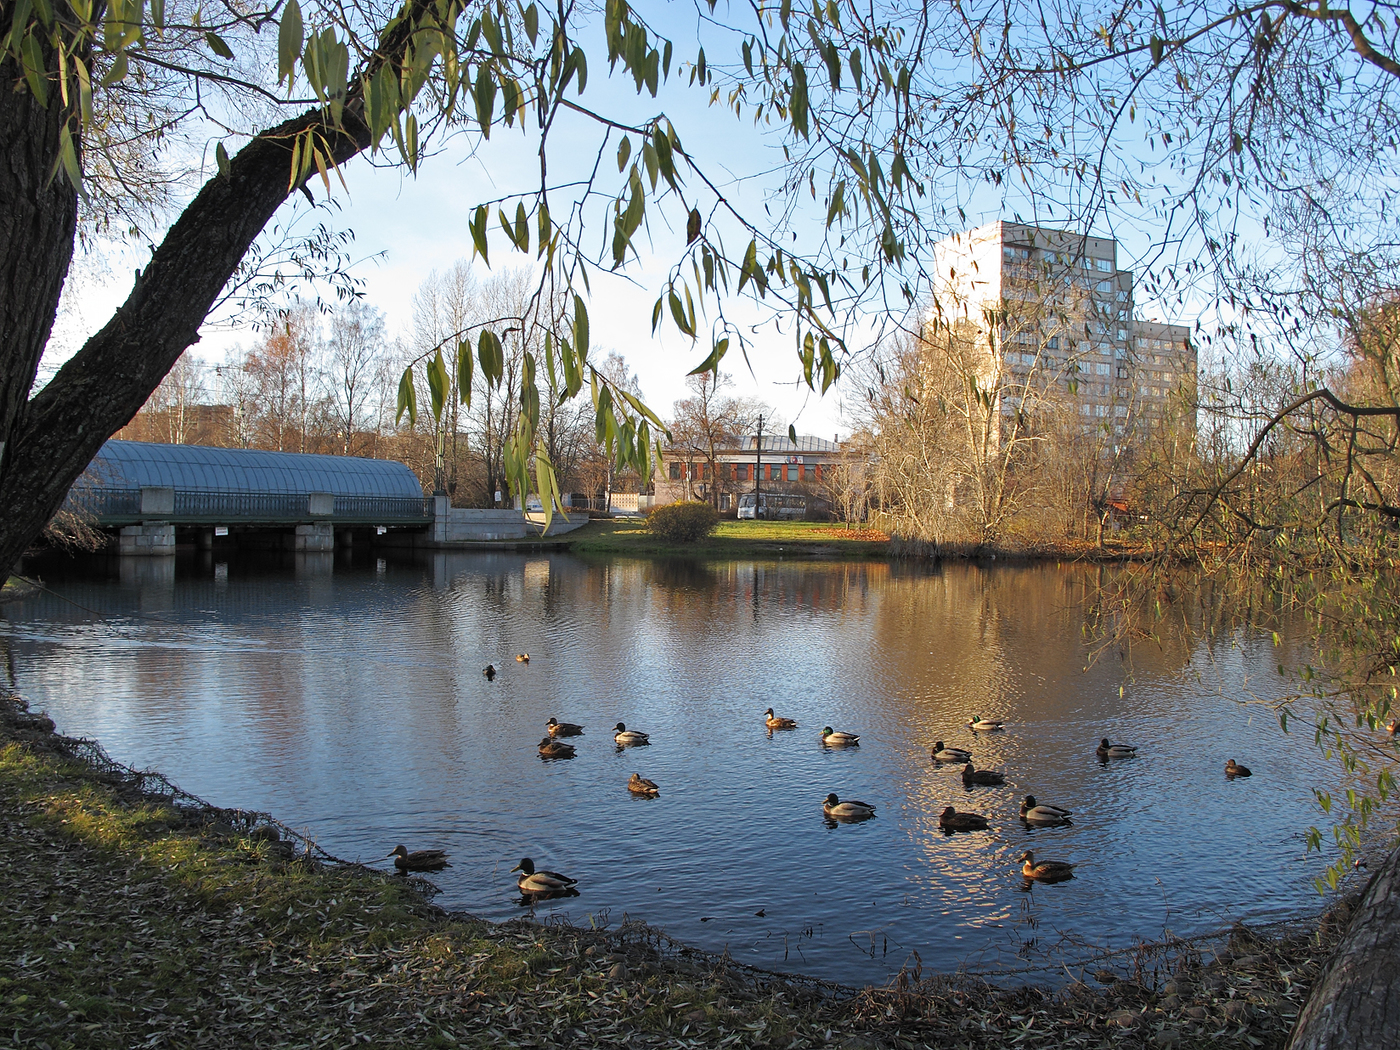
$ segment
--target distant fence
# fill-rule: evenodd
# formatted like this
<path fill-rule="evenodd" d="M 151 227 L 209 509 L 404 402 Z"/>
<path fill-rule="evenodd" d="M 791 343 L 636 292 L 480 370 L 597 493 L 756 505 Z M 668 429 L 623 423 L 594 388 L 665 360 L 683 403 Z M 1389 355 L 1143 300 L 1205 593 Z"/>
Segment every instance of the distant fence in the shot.
<path fill-rule="evenodd" d="M 433 518 L 433 502 L 430 498 L 336 495 L 328 501 L 321 494 L 173 491 L 173 506 L 155 511 L 143 508 L 142 489 L 73 489 L 68 498 L 68 506 L 100 519 L 156 518 L 187 523 L 293 522 L 325 520 L 353 523 L 426 523 Z"/>

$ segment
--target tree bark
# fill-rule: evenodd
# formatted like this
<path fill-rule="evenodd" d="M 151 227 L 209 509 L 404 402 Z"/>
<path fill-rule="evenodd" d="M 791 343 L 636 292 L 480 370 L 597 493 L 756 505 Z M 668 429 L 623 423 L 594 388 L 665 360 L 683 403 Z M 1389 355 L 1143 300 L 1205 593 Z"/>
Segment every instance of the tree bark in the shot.
<path fill-rule="evenodd" d="M 1369 884 L 1344 937 L 1301 1012 L 1286 1050 L 1381 1050 L 1400 1046 L 1400 847 L 1394 849 Z"/>

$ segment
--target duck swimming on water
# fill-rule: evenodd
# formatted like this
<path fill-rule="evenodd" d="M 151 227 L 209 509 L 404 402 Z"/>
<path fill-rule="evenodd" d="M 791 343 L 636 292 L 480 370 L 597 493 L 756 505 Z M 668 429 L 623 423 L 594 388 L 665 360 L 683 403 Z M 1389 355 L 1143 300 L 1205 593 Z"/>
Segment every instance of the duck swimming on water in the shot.
<path fill-rule="evenodd" d="M 962 777 L 965 786 L 977 785 L 984 786 L 990 786 L 1001 785 L 1005 783 L 1005 775 L 999 771 L 989 770 L 978 770 L 974 768 L 973 764 L 970 760 L 963 768 Z"/>
<path fill-rule="evenodd" d="M 967 721 L 966 725 L 975 731 L 998 731 L 1005 729 L 1005 724 L 1002 720 L 990 719 L 985 719 L 975 714 L 972 718 Z"/>
<path fill-rule="evenodd" d="M 1118 758 L 1135 757 L 1137 749 L 1135 746 L 1123 744 L 1111 744 L 1107 737 L 1101 739 L 1101 743 L 1096 749 L 1097 756 L 1101 758 Z"/>
<path fill-rule="evenodd" d="M 545 736 L 538 745 L 538 751 L 541 757 L 551 759 L 565 759 L 575 757 L 576 750 L 574 746 L 555 739 L 550 736 Z"/>
<path fill-rule="evenodd" d="M 494 679 L 498 672 L 497 671 L 493 664 L 488 664 L 483 670 L 483 674 L 487 679 L 489 681 Z"/>
<path fill-rule="evenodd" d="M 1248 777 L 1252 776 L 1251 770 L 1247 767 L 1239 764 L 1232 758 L 1227 761 L 1225 768 L 1225 775 L 1230 779 Z"/>
<path fill-rule="evenodd" d="M 649 744 L 649 734 L 633 730 L 628 730 L 623 722 L 618 722 L 614 728 L 616 743 L 620 746 L 633 746 Z"/>
<path fill-rule="evenodd" d="M 583 726 L 572 723 L 562 723 L 552 716 L 547 723 L 547 731 L 551 737 L 564 737 L 582 735 Z"/>
<path fill-rule="evenodd" d="M 931 757 L 934 762 L 955 763 L 953 762 L 965 764 L 972 760 L 972 753 L 960 748 L 946 746 L 942 740 L 937 740 L 931 750 Z"/>
<path fill-rule="evenodd" d="M 832 747 L 859 746 L 859 735 L 845 732 L 835 731 L 829 726 L 823 727 L 821 738 L 824 745 Z"/>
<path fill-rule="evenodd" d="M 967 812 L 958 812 L 953 806 L 947 806 L 940 816 L 939 823 L 941 829 L 948 832 L 984 830 L 988 829 L 988 821 L 986 817 L 978 814 Z"/>
<path fill-rule="evenodd" d="M 1071 811 L 1061 807 L 1038 803 L 1034 795 L 1027 795 L 1020 807 L 1020 816 L 1022 820 L 1030 824 L 1040 824 L 1047 825 L 1072 823 L 1070 819 Z"/>
<path fill-rule="evenodd" d="M 575 885 L 577 880 L 556 872 L 548 871 L 537 871 L 531 859 L 527 857 L 511 870 L 521 872 L 517 884 L 522 893 L 548 894 L 566 890 Z"/>
<path fill-rule="evenodd" d="M 823 810 L 827 817 L 839 820 L 859 820 L 871 817 L 875 814 L 875 806 L 856 800 L 840 800 L 835 793 L 830 793 L 824 801 Z"/>
<path fill-rule="evenodd" d="M 1023 862 L 1022 873 L 1024 878 L 1048 882 L 1062 881 L 1072 877 L 1075 864 L 1056 861 L 1035 861 L 1033 851 L 1027 850 L 1021 858 Z"/>
<path fill-rule="evenodd" d="M 629 791 L 634 794 L 646 797 L 658 797 L 660 792 L 657 784 L 649 779 L 641 777 L 640 774 L 634 772 L 629 779 L 627 786 Z"/>
<path fill-rule="evenodd" d="M 421 850 L 410 852 L 401 843 L 387 856 L 395 858 L 395 867 L 402 872 L 439 871 L 452 865 L 448 864 L 446 851 L 437 849 Z"/>
<path fill-rule="evenodd" d="M 770 729 L 790 729 L 798 727 L 795 719 L 784 717 L 776 716 L 773 708 L 769 707 L 765 712 L 765 725 Z"/>

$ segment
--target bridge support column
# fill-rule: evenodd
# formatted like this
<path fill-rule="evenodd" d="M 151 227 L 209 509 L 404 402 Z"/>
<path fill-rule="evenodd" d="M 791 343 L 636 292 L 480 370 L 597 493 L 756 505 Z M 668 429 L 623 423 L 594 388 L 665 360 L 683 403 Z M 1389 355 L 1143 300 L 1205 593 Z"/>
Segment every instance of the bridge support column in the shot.
<path fill-rule="evenodd" d="M 119 543 L 119 552 L 121 556 L 156 557 L 172 556 L 176 553 L 175 542 L 175 528 L 173 524 L 165 523 L 144 523 L 125 527 L 120 530 Z"/>
<path fill-rule="evenodd" d="M 214 531 L 212 528 L 201 528 L 197 533 L 197 546 L 200 551 L 211 551 L 213 547 Z"/>
<path fill-rule="evenodd" d="M 302 552 L 330 552 L 334 550 L 334 530 L 331 522 L 297 525 L 295 531 L 294 551 Z"/>
<path fill-rule="evenodd" d="M 354 542 L 354 537 L 352 529 L 342 529 L 337 531 L 336 536 L 336 544 L 339 548 L 346 549 L 353 548 Z"/>

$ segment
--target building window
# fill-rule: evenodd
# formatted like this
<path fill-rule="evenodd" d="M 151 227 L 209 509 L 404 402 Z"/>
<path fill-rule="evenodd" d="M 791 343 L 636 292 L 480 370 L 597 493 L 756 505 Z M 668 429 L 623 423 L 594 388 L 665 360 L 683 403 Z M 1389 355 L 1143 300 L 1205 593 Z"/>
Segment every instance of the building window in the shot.
<path fill-rule="evenodd" d="M 773 464 L 769 464 L 767 469 L 768 471 L 768 481 L 780 480 L 781 476 L 781 467 Z"/>
<path fill-rule="evenodd" d="M 1107 273 L 1112 273 L 1114 270 L 1113 261 L 1110 259 L 1100 258 L 1096 258 L 1093 263 L 1098 272 Z"/>
<path fill-rule="evenodd" d="M 672 461 L 669 465 L 669 475 L 671 480 L 681 480 L 681 464 L 677 461 Z"/>

